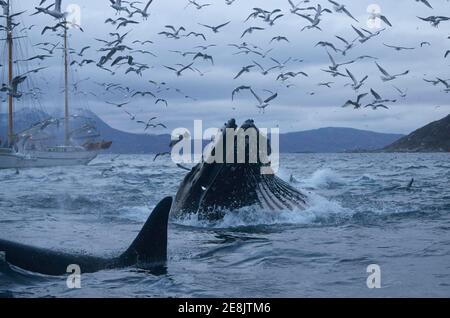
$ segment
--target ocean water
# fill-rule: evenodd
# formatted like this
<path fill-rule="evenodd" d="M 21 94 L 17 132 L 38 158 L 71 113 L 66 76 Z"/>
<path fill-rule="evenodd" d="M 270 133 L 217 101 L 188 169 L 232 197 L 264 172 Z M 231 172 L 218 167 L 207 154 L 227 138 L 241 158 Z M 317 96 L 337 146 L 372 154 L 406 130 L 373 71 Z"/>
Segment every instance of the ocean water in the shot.
<path fill-rule="evenodd" d="M 187 220 L 172 220 L 169 227 L 168 258 L 166 273 L 156 275 L 133 267 L 81 275 L 81 289 L 67 289 L 65 277 L 48 277 L 11 268 L 0 259 L 0 295 L 12 297 L 393 297 L 450 297 L 450 154 L 299 154 L 282 156 L 280 176 L 286 180 L 293 176 L 293 185 L 310 195 L 310 207 L 305 211 L 275 213 L 251 208 L 227 214 L 223 221 L 212 223 L 200 222 L 194 218 Z M 152 156 L 100 156 L 88 167 L 33 169 L 24 170 L 17 174 L 11 170 L 0 171 L 0 238 L 51 249 L 97 256 L 115 256 L 125 250 L 139 231 L 153 208 L 163 196 L 174 195 L 185 173 L 167 160 L 152 161 Z M 368 289 L 366 282 L 368 277 L 367 266 L 377 263 L 381 272 L 381 289 Z M 413 177 L 415 181 L 411 188 L 406 187 Z"/>

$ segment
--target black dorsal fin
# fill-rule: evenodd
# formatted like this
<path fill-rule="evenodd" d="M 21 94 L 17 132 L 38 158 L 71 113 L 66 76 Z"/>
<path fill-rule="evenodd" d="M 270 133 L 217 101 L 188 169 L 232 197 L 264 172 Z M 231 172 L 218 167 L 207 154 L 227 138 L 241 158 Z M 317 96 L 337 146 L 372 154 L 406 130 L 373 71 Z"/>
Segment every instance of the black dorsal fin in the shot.
<path fill-rule="evenodd" d="M 126 252 L 119 259 L 127 265 L 133 265 L 139 262 L 160 264 L 161 263 L 165 263 L 167 259 L 167 232 L 169 213 L 171 209 L 173 199 L 171 197 L 167 197 L 160 202 L 155 208 L 139 234 Z"/>

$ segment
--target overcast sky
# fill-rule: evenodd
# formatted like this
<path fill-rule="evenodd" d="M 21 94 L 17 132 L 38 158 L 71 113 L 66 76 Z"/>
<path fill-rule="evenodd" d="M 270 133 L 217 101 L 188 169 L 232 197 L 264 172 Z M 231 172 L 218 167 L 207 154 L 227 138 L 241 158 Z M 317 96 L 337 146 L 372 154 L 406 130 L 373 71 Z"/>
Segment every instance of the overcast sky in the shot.
<path fill-rule="evenodd" d="M 438 15 L 450 16 L 450 3 L 446 0 L 429 0 L 434 10 L 414 0 L 373 0 L 343 1 L 359 23 L 341 13 L 324 13 L 320 25 L 323 31 L 315 29 L 300 31 L 309 21 L 291 13 L 288 0 L 237 0 L 231 5 L 226 5 L 224 0 L 198 0 L 199 4 L 212 3 L 198 11 L 193 5 L 186 8 L 187 0 L 154 0 L 150 7 L 150 18 L 144 22 L 137 14 L 132 19 L 141 23 L 119 29 L 120 34 L 131 31 L 123 43 L 133 48 L 149 50 L 158 57 L 133 52 L 135 62 L 148 64 L 151 68 L 143 72 L 142 77 L 132 73 L 125 75 L 126 66 L 119 68 L 114 76 L 92 64 L 72 69 L 71 82 L 86 79 L 78 84 L 79 93 L 71 95 L 72 108 L 89 108 L 116 129 L 142 133 L 142 126 L 130 120 L 124 109 L 143 120 L 156 116 L 168 126 L 169 130 L 155 130 L 154 133 L 168 132 L 177 127 L 191 127 L 194 119 L 202 119 L 207 127 L 218 127 L 232 116 L 241 121 L 250 118 L 255 119 L 258 126 L 269 128 L 279 126 L 282 132 L 328 127 L 350 127 L 383 132 L 408 133 L 429 122 L 450 114 L 450 94 L 443 92 L 444 85 L 434 86 L 422 80 L 437 78 L 450 79 L 450 56 L 444 60 L 444 54 L 450 47 L 450 21 L 442 22 L 438 29 L 417 18 Z M 367 59 L 339 68 L 344 73 L 346 67 L 360 80 L 366 75 L 370 77 L 358 93 L 366 93 L 372 88 L 386 98 L 399 100 L 395 104 L 389 103 L 390 110 L 354 109 L 340 107 L 349 99 L 354 99 L 357 95 L 349 85 L 349 78 L 333 78 L 322 71 L 330 65 L 326 50 L 315 44 L 319 41 L 329 41 L 342 49 L 342 44 L 334 35 L 353 40 L 357 37 L 351 26 L 367 28 L 367 7 L 376 3 L 393 25 L 379 36 L 363 44 L 358 43 L 346 56 L 331 51 L 337 62 L 344 62 L 362 55 L 373 55 L 385 69 L 395 74 L 410 70 L 408 75 L 391 82 L 383 83 L 374 61 Z M 109 17 L 118 18 L 108 0 L 63 0 L 63 9 L 73 2 L 81 7 L 81 26 L 85 32 L 71 29 L 70 46 L 77 51 L 89 45 L 83 57 L 98 61 L 102 55 L 98 50 L 104 46 L 94 38 L 109 40 L 116 27 L 103 22 Z M 62 52 L 56 49 L 54 57 L 28 67 L 45 66 L 49 68 L 28 79 L 27 87 L 41 87 L 45 92 L 38 102 L 25 97 L 17 107 L 34 106 L 50 111 L 63 108 L 62 87 L 63 83 Z M 27 10 L 20 20 L 29 26 L 35 24 L 31 30 L 21 34 L 29 37 L 21 40 L 15 52 L 23 58 L 46 53 L 31 45 L 41 42 L 60 42 L 55 32 L 40 33 L 44 26 L 57 24 L 49 15 L 30 16 L 39 1 L 14 1 L 14 11 Z M 275 65 L 268 57 L 264 59 L 253 54 L 233 55 L 238 51 L 227 44 L 244 42 L 260 46 L 263 51 L 274 49 L 268 55 L 282 61 L 290 57 L 305 60 L 288 63 L 284 71 L 306 72 L 310 77 L 300 76 L 283 84 L 275 78 L 281 73 L 275 70 L 265 77 L 255 69 L 235 80 L 233 78 L 243 66 L 253 64 L 252 59 L 267 67 Z M 183 57 L 168 50 L 197 51 L 196 45 L 217 44 L 206 52 L 214 57 L 215 65 L 197 58 L 195 65 L 204 75 L 188 71 L 179 77 L 162 65 L 189 64 L 193 56 Z M 97 83 L 117 83 L 135 90 L 156 92 L 156 88 L 148 80 L 167 83 L 168 87 L 181 90 L 182 94 L 174 90 L 158 93 L 158 97 L 167 99 L 169 105 L 157 104 L 152 97 L 132 97 L 119 92 L 107 92 Z M 279 97 L 273 101 L 262 115 L 256 107 L 256 99 L 247 91 L 242 91 L 233 102 L 230 93 L 239 85 L 250 85 L 263 97 L 269 96 L 265 89 L 278 93 Z M 255 6 L 271 11 L 278 8 L 285 14 L 272 27 L 260 19 L 244 21 Z M 208 41 L 197 38 L 168 39 L 158 33 L 165 30 L 164 25 L 183 26 L 186 30 L 204 33 Z M 232 22 L 216 34 L 198 24 L 218 25 L 228 21 Z M 266 28 L 239 39 L 244 30 L 252 25 Z M 290 42 L 269 43 L 272 38 L 279 35 L 287 37 Z M 417 48 L 398 52 L 382 44 Z M 309 6 L 321 3 L 323 7 L 333 9 L 328 1 L 321 0 L 302 5 Z M 404 99 L 393 89 L 393 84 L 409 93 Z M 105 103 L 108 102 L 131 102 L 121 109 Z M 333 82 L 332 88 L 318 87 L 318 82 Z M 155 44 L 131 44 L 137 40 L 151 40 Z M 1 68 L 1 79 L 4 83 L 6 69 Z M 419 47 L 422 41 L 430 42 L 431 46 Z M 70 59 L 80 61 L 81 57 L 74 55 Z M 373 98 L 368 96 L 364 102 L 369 103 Z M 2 42 L 2 57 L 6 51 Z M 196 99 L 185 99 L 184 94 Z"/>

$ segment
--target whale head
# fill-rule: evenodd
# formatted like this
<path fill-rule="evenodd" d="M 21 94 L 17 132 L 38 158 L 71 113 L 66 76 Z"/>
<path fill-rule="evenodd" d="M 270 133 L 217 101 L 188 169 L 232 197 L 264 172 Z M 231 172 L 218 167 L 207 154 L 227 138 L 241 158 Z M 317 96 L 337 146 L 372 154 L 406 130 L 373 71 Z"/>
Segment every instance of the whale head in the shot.
<path fill-rule="evenodd" d="M 207 151 L 202 162 L 195 166 L 186 176 L 180 186 L 172 207 L 171 215 L 176 219 L 188 215 L 197 214 L 198 218 L 212 221 L 221 219 L 227 211 L 232 211 L 245 207 L 254 206 L 274 211 L 302 209 L 306 206 L 306 196 L 271 172 L 271 163 L 269 159 L 271 154 L 270 140 L 256 127 L 253 120 L 248 120 L 238 128 L 235 120 L 231 119 L 225 125 L 212 147 Z"/>

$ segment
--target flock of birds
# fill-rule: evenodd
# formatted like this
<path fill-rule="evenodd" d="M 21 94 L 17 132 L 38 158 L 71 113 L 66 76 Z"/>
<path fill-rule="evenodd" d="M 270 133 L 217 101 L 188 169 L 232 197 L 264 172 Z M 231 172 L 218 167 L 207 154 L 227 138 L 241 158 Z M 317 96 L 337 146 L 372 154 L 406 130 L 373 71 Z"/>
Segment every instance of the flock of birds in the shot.
<path fill-rule="evenodd" d="M 269 49 L 248 42 L 253 33 L 262 33 L 290 16 L 296 18 L 301 24 L 300 31 L 313 30 L 322 31 L 322 23 L 326 16 L 334 14 L 343 15 L 348 19 L 350 31 L 355 33 L 353 39 L 335 35 L 336 43 L 319 40 L 315 46 L 325 48 L 329 61 L 329 66 L 320 70 L 331 80 L 317 83 L 319 87 L 334 88 L 332 79 L 339 78 L 347 80 L 346 86 L 351 87 L 356 96 L 343 103 L 343 107 L 389 109 L 390 105 L 397 102 L 397 98 L 386 98 L 372 88 L 362 94 L 361 90 L 366 86 L 369 76 L 356 74 L 350 69 L 351 65 L 363 60 L 372 60 L 378 70 L 382 83 L 393 83 L 399 78 L 409 75 L 410 70 L 388 70 L 376 56 L 364 55 L 350 59 L 346 58 L 355 47 L 364 45 L 393 27 L 389 17 L 375 11 L 371 12 L 369 19 L 381 21 L 383 28 L 369 29 L 356 24 L 361 23 L 345 4 L 330 0 L 323 4 L 311 5 L 311 0 L 305 0 L 295 3 L 291 0 L 287 0 L 287 9 L 273 9 L 253 8 L 244 21 L 245 26 L 239 34 L 241 43 L 226 44 L 227 48 L 234 50 L 230 56 L 248 56 L 250 62 L 242 67 L 230 81 L 242 81 L 248 73 L 258 72 L 263 76 L 273 76 L 273 81 L 280 87 L 290 88 L 295 87 L 293 80 L 298 77 L 311 78 L 307 72 L 298 70 L 296 66 L 305 61 L 301 59 L 290 57 L 281 61 L 272 55 L 277 45 L 292 43 L 287 35 L 278 35 L 268 39 Z M 109 6 L 116 14 L 103 22 L 112 29 L 107 38 L 94 38 L 99 47 L 90 59 L 85 57 L 86 53 L 95 51 L 93 47 L 85 46 L 78 50 L 70 49 L 71 66 L 78 69 L 90 65 L 111 75 L 134 74 L 143 78 L 144 73 L 154 67 L 142 61 L 146 57 L 157 59 L 158 55 L 146 48 L 156 43 L 147 39 L 132 39 L 132 27 L 146 21 L 150 16 L 154 0 L 144 2 L 134 1 L 109 0 Z M 167 53 L 178 55 L 184 62 L 171 65 L 159 65 L 162 69 L 172 73 L 177 77 L 182 77 L 187 71 L 202 77 L 207 73 L 201 70 L 203 66 L 214 67 L 217 62 L 210 50 L 219 46 L 210 42 L 210 38 L 228 30 L 233 21 L 225 20 L 213 25 L 197 22 L 198 30 L 188 30 L 185 26 L 166 25 L 156 36 L 173 41 L 187 38 L 203 42 L 189 50 L 171 50 Z M 148 120 L 140 120 L 136 115 L 125 109 L 136 98 L 152 97 L 156 105 L 169 106 L 169 102 L 164 93 L 174 92 L 194 103 L 197 99 L 165 82 L 143 80 L 149 85 L 147 90 L 139 90 L 114 82 L 96 82 L 106 93 L 110 93 L 127 98 L 121 102 L 106 100 L 105 104 L 122 109 L 130 119 L 143 126 L 145 131 L 151 128 L 167 126 L 156 121 L 158 117 L 154 116 Z M 22 60 L 16 60 L 15 63 L 37 61 L 41 63 L 55 55 L 61 48 L 61 31 L 68 28 L 67 13 L 62 10 L 62 0 L 42 0 L 31 15 L 47 15 L 55 24 L 45 26 L 41 32 L 42 37 L 52 32 L 58 35 L 56 42 L 46 41 L 33 45 L 42 53 Z M 255 99 L 257 108 L 263 113 L 280 95 L 277 91 L 266 89 L 256 89 L 252 84 L 239 85 L 230 93 L 233 102 L 239 93 L 248 92 Z M 29 74 L 41 72 L 46 67 L 39 67 L 20 75 L 15 76 L 11 84 L 2 84 L 0 91 L 17 99 L 27 94 L 34 96 L 40 93 L 38 88 L 32 88 L 30 92 L 20 92 L 19 87 L 27 78 Z M 417 18 L 437 28 L 442 23 L 450 22 L 450 17 L 434 15 Z M 450 93 L 450 79 L 437 77 L 422 79 L 435 86 L 441 86 L 444 92 Z M 204 10 L 214 5 L 211 3 L 202 3 L 198 0 L 187 0 L 185 9 Z M 0 31 L 11 31 L 22 26 L 14 20 L 26 12 L 10 14 L 11 21 L 10 30 L 6 24 L 0 26 Z M 77 87 L 89 78 L 72 83 L 74 93 L 99 97 L 99 92 L 84 92 Z M 412 51 L 420 48 L 397 46 L 383 42 L 384 47 L 397 51 Z M 408 90 L 392 85 L 400 98 L 406 98 Z M 414 0 L 432 10 L 431 0 Z M 242 0 L 224 0 L 227 5 L 231 6 Z M 19 29 L 18 38 L 22 32 L 32 29 L 35 25 Z M 443 59 L 450 57 L 450 49 L 443 53 Z M 432 46 L 430 42 L 421 42 L 420 47 Z M 0 0 L 0 5 L 5 9 L 7 5 L 6 0 Z M 83 32 L 81 26 L 70 24 Z M 365 101 L 367 96 L 371 97 L 371 101 Z"/>

